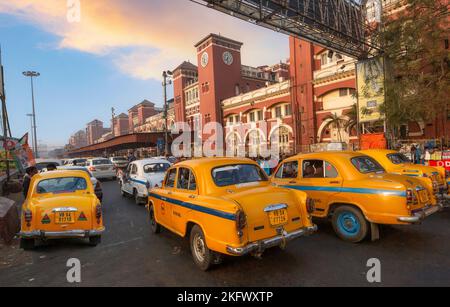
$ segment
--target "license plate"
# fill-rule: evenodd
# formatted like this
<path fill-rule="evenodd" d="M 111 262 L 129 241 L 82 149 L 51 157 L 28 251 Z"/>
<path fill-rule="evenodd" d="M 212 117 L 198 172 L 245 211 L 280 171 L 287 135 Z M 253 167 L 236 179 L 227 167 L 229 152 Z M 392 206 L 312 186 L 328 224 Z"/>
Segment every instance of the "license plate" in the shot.
<path fill-rule="evenodd" d="M 271 226 L 278 226 L 286 224 L 288 221 L 288 217 L 287 210 L 285 209 L 281 209 L 269 212 L 268 213 Z"/>
<path fill-rule="evenodd" d="M 71 224 L 75 223 L 75 213 L 73 212 L 57 212 L 56 215 L 55 222 L 58 224 Z"/>
<path fill-rule="evenodd" d="M 428 194 L 426 190 L 421 190 L 420 192 L 419 190 L 419 195 L 421 202 L 428 202 L 429 198 L 428 199 Z"/>

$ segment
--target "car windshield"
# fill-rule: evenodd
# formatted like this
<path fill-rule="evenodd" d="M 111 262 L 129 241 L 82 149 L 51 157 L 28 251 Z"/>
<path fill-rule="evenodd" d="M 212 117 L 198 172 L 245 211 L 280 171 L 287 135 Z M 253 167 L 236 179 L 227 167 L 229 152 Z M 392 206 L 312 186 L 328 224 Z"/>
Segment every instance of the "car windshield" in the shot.
<path fill-rule="evenodd" d="M 268 179 L 264 172 L 258 166 L 250 164 L 237 164 L 235 165 L 230 165 L 218 167 L 212 170 L 212 176 L 214 181 L 217 186 L 221 187 L 240 184 L 256 182 L 267 181 Z"/>
<path fill-rule="evenodd" d="M 152 173 L 165 172 L 169 169 L 170 165 L 171 164 L 165 163 L 152 163 L 150 164 L 146 164 L 143 169 L 144 169 L 144 173 Z"/>
<path fill-rule="evenodd" d="M 94 160 L 92 161 L 92 165 L 108 165 L 112 164 L 110 160 L 104 159 L 100 159 L 98 160 Z"/>
<path fill-rule="evenodd" d="M 394 153 L 396 154 L 392 154 L 386 155 L 393 164 L 398 164 L 411 163 L 410 159 L 408 159 L 404 154 L 398 153 Z"/>
<path fill-rule="evenodd" d="M 87 189 L 87 183 L 85 179 L 80 177 L 64 177 L 60 178 L 46 179 L 39 182 L 37 186 L 37 194 L 52 193 L 62 193 L 73 192 Z"/>
<path fill-rule="evenodd" d="M 351 159 L 352 164 L 355 166 L 358 171 L 364 174 L 375 172 L 373 173 L 381 173 L 385 171 L 381 165 L 373 159 L 369 157 L 367 157 L 361 156 L 363 157 L 358 157 Z"/>

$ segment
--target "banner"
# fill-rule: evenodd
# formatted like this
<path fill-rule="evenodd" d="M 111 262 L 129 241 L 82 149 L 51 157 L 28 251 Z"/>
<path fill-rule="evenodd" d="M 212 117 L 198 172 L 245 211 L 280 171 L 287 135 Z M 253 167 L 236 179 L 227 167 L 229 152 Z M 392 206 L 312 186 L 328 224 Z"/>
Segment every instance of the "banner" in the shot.
<path fill-rule="evenodd" d="M 361 150 L 376 149 L 386 149 L 387 147 L 387 141 L 385 137 L 384 133 L 375 133 L 373 134 L 362 134 L 360 140 L 361 146 Z"/>
<path fill-rule="evenodd" d="M 384 75 L 384 59 L 381 57 L 378 57 L 360 61 L 356 64 L 357 74 L 357 87 L 359 111 L 359 119 L 360 123 L 378 121 L 382 119 L 379 109 L 385 102 L 384 83 L 385 76 Z"/>
<path fill-rule="evenodd" d="M 26 133 L 21 139 L 17 141 L 13 150 L 12 151 L 13 155 L 17 162 L 19 169 L 22 171 L 27 170 L 25 169 L 29 167 L 35 165 L 35 159 L 32 151 L 28 144 L 28 133 Z"/>

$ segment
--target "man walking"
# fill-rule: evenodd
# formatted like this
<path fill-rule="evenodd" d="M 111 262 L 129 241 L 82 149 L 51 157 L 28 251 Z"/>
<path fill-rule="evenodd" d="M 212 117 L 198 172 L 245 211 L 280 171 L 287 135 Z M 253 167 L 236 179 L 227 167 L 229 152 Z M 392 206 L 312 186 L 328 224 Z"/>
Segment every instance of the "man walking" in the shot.
<path fill-rule="evenodd" d="M 38 173 L 38 169 L 34 166 L 33 166 L 26 168 L 26 174 L 24 175 L 22 187 L 23 187 L 23 193 L 25 198 L 26 198 L 28 193 L 32 177 Z"/>

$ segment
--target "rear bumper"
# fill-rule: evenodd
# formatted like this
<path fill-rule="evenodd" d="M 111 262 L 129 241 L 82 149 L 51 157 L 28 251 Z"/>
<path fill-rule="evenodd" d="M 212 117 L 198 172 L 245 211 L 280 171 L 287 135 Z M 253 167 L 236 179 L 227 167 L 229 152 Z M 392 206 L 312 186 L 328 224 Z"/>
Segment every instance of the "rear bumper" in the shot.
<path fill-rule="evenodd" d="M 399 222 L 415 224 L 413 223 L 419 223 L 425 219 L 427 217 L 441 210 L 443 206 L 439 205 L 435 205 L 437 206 L 429 206 L 419 211 L 415 212 L 412 216 L 408 216 L 398 217 Z"/>
<path fill-rule="evenodd" d="M 309 235 L 317 231 L 317 226 L 316 225 L 304 228 L 288 233 L 286 232 L 280 235 L 271 238 L 250 243 L 243 247 L 235 247 L 227 246 L 226 250 L 229 253 L 236 256 L 241 256 L 249 253 L 255 251 L 262 252 L 266 249 L 272 247 L 281 245 L 281 244 L 292 240 L 300 237 Z"/>
<path fill-rule="evenodd" d="M 104 228 L 97 230 L 74 230 L 54 232 L 36 231 L 24 232 L 20 232 L 19 235 L 22 238 L 30 239 L 35 238 L 35 239 L 44 238 L 87 238 L 102 235 L 105 230 Z"/>

